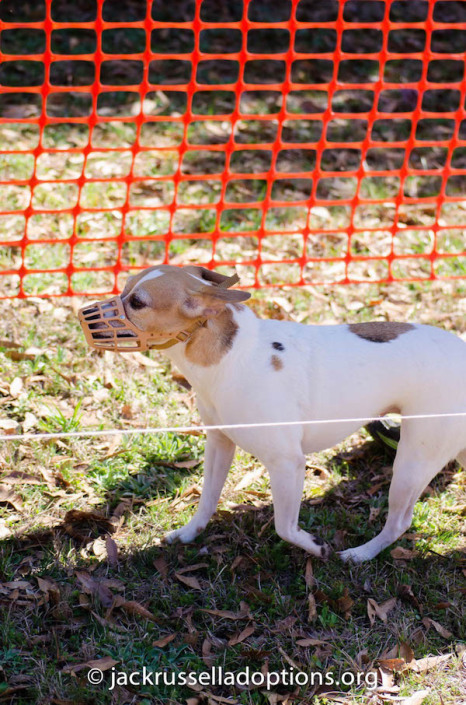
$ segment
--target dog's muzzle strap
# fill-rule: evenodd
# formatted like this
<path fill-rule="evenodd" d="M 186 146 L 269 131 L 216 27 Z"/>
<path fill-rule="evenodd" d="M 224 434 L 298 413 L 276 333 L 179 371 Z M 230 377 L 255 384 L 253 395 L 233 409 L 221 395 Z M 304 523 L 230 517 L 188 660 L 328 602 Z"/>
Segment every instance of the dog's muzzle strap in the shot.
<path fill-rule="evenodd" d="M 206 324 L 207 319 L 199 319 L 192 326 L 169 337 L 167 341 L 160 343 L 155 342 L 154 338 L 156 334 L 140 330 L 128 319 L 120 296 L 116 296 L 110 299 L 85 306 L 77 314 L 87 342 L 92 347 L 99 350 L 107 350 L 118 352 L 144 351 L 150 349 L 165 350 L 181 342 L 187 342 L 198 329 Z M 223 288 L 229 288 L 239 282 L 239 275 L 235 274 L 214 285 Z"/>

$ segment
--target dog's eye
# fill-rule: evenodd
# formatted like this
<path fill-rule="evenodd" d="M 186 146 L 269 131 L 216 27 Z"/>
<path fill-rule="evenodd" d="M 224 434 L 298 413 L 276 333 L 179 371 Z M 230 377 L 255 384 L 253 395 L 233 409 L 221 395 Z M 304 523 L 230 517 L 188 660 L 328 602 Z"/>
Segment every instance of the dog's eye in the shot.
<path fill-rule="evenodd" d="M 143 308 L 146 307 L 146 303 L 141 300 L 137 295 L 132 295 L 129 300 L 130 306 L 134 309 L 138 310 Z"/>

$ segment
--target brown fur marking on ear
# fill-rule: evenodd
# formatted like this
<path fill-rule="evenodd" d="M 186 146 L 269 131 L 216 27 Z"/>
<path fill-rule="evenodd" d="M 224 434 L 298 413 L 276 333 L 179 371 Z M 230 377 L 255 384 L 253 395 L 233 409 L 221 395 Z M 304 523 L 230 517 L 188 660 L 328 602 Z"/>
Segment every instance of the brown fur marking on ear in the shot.
<path fill-rule="evenodd" d="M 232 347 L 234 339 L 237 333 L 238 327 L 230 310 L 225 309 L 218 317 L 210 320 L 209 325 L 199 329 L 187 343 L 185 352 L 187 359 L 196 364 L 205 367 L 217 364 L 221 359 Z"/>
<path fill-rule="evenodd" d="M 415 328 L 414 324 L 382 321 L 363 323 L 349 324 L 348 329 L 357 336 L 371 342 L 382 343 L 389 342 L 393 340 Z"/>
<path fill-rule="evenodd" d="M 278 356 L 274 355 L 271 358 L 271 363 L 274 369 L 277 371 L 281 370 L 283 367 L 283 362 Z"/>

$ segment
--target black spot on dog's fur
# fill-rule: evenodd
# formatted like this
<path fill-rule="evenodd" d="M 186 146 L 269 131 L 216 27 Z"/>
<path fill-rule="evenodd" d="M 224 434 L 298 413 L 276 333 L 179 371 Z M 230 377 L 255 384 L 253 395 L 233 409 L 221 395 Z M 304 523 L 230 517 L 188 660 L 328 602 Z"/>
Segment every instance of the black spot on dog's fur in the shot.
<path fill-rule="evenodd" d="M 279 342 L 274 342 L 273 341 L 272 346 L 275 350 L 281 351 L 284 351 L 285 349 L 283 344 Z"/>

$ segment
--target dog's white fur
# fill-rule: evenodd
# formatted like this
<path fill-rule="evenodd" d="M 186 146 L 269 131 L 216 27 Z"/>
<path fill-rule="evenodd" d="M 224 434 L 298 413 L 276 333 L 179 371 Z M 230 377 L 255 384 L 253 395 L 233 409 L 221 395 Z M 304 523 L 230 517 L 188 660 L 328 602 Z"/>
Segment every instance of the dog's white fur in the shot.
<path fill-rule="evenodd" d="M 186 353 L 193 341 L 178 344 L 166 352 L 196 391 L 201 420 L 207 425 L 351 418 L 370 419 L 395 410 L 404 415 L 436 414 L 466 411 L 466 344 L 455 335 L 430 326 L 418 325 L 395 328 L 393 338 L 384 342 L 365 339 L 347 325 L 306 325 L 290 322 L 259 319 L 247 306 L 216 301 L 186 290 L 186 276 L 178 283 L 177 268 L 163 267 L 164 276 L 130 279 L 122 297 L 128 317 L 141 328 L 157 327 L 160 317 L 156 305 L 165 288 L 173 298 L 173 311 L 179 312 L 190 297 L 189 316 L 208 314 L 207 331 L 215 341 L 222 332 L 218 318 L 227 311 L 235 331 L 222 356 L 209 364 L 198 362 Z M 270 476 L 276 532 L 285 540 L 315 555 L 326 557 L 328 549 L 298 525 L 305 470 L 305 455 L 334 446 L 364 424 L 342 422 L 323 425 L 305 425 L 207 431 L 203 490 L 197 511 L 189 523 L 166 536 L 166 541 L 190 542 L 202 531 L 215 511 L 237 446 L 257 457 L 266 467 Z M 340 557 L 358 562 L 371 559 L 401 536 L 410 526 L 415 502 L 434 476 L 453 458 L 466 464 L 466 417 L 404 420 L 389 493 L 389 511 L 383 531 L 366 544 L 343 551 Z M 154 303 L 150 309 L 132 310 L 130 296 L 135 293 Z M 188 268 L 202 282 L 202 268 Z M 170 312 L 165 313 L 160 338 L 170 318 Z"/>

